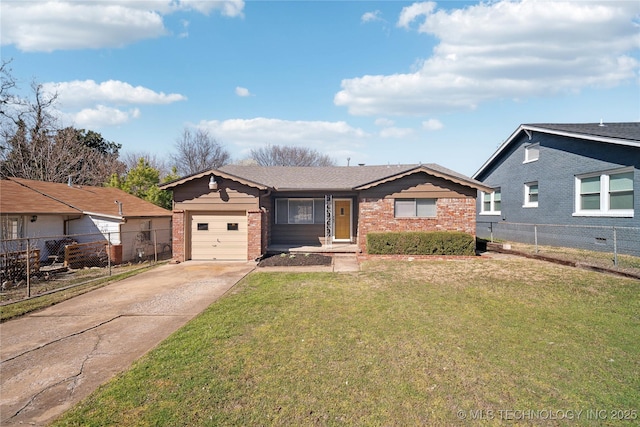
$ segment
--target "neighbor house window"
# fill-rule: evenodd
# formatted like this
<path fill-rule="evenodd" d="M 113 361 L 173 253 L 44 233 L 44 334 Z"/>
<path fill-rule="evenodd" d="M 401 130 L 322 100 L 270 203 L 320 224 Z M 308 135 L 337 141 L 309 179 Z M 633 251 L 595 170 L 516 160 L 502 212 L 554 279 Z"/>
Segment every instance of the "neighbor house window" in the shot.
<path fill-rule="evenodd" d="M 2 239 L 17 239 L 23 237 L 23 224 L 22 217 L 2 217 Z"/>
<path fill-rule="evenodd" d="M 325 210 L 324 199 L 298 199 L 292 198 L 290 199 L 282 198 L 276 200 L 276 224 L 323 224 L 325 221 Z"/>
<path fill-rule="evenodd" d="M 497 188 L 492 192 L 481 192 L 481 214 L 501 214 L 501 188 Z"/>
<path fill-rule="evenodd" d="M 621 170 L 602 172 L 584 175 L 580 176 L 576 176 L 576 192 L 575 211 L 574 215 L 581 216 L 618 216 L 633 217 L 634 211 L 634 191 L 633 187 L 634 175 L 633 169 L 625 169 Z"/>
<path fill-rule="evenodd" d="M 145 240 L 151 240 L 151 221 L 149 220 L 142 220 L 140 224 L 140 229 L 141 235 L 144 239 Z"/>
<path fill-rule="evenodd" d="M 434 218 L 437 216 L 436 203 L 436 199 L 395 199 L 395 217 L 402 218 L 413 218 L 417 217 L 422 218 Z"/>
<path fill-rule="evenodd" d="M 525 194 L 524 207 L 538 207 L 538 201 L 539 191 L 538 182 L 531 182 L 525 184 Z"/>
<path fill-rule="evenodd" d="M 525 156 L 524 163 L 536 161 L 539 159 L 539 153 L 540 145 L 539 143 L 535 143 L 525 147 Z"/>

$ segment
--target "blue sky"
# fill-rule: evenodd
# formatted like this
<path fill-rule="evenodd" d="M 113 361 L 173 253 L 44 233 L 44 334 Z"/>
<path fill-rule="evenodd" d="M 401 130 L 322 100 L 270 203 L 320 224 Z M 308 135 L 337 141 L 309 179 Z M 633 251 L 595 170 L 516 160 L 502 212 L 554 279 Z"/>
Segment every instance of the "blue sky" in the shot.
<path fill-rule="evenodd" d="M 152 154 L 167 160 L 185 126 L 206 128 L 237 160 L 245 159 L 250 149 L 279 144 L 308 146 L 334 158 L 339 165 L 354 164 L 436 163 L 470 176 L 521 123 L 563 123 L 640 121 L 640 1 L 439 1 L 435 2 L 371 1 L 256 1 L 138 0 L 73 1 L 5 0 L 0 3 L 2 59 L 13 59 L 11 67 L 23 93 L 28 95 L 30 82 L 34 79 L 59 95 L 59 117 L 63 124 L 99 131 L 106 139 L 122 144 L 123 152 Z"/>

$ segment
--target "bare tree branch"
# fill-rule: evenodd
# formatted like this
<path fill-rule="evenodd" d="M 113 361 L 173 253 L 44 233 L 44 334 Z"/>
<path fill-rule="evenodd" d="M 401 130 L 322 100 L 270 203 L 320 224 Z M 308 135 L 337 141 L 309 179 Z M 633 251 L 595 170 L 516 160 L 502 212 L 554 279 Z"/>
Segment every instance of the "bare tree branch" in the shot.
<path fill-rule="evenodd" d="M 176 146 L 177 153 L 171 157 L 179 173 L 183 175 L 189 175 L 209 169 L 218 168 L 228 163 L 231 159 L 229 152 L 208 133 L 208 131 L 199 129 L 194 132 L 185 127 L 181 136 L 176 142 Z"/>
<path fill-rule="evenodd" d="M 259 149 L 252 149 L 250 153 L 250 158 L 254 160 L 259 166 L 335 166 L 335 161 L 327 155 L 324 155 L 315 150 L 305 147 L 269 145 Z"/>
<path fill-rule="evenodd" d="M 118 152 L 120 145 L 106 141 L 97 132 L 80 130 L 71 127 L 61 128 L 52 111 L 57 100 L 57 94 L 46 94 L 41 84 L 32 83 L 33 99 L 29 100 L 15 97 L 9 93 L 14 83 L 4 62 L 2 67 L 3 79 L 1 90 L 5 91 L 2 95 L 2 126 L 0 132 L 0 175 L 53 182 L 64 182 L 72 175 L 75 183 L 89 185 L 103 185 L 113 173 L 121 173 L 125 167 L 118 159 Z"/>
<path fill-rule="evenodd" d="M 151 167 L 159 171 L 161 178 L 171 173 L 171 169 L 167 164 L 166 160 L 160 158 L 156 155 L 148 152 L 127 152 L 122 154 L 121 160 L 125 166 L 127 171 L 137 168 L 139 165 L 139 160 L 142 159 Z"/>

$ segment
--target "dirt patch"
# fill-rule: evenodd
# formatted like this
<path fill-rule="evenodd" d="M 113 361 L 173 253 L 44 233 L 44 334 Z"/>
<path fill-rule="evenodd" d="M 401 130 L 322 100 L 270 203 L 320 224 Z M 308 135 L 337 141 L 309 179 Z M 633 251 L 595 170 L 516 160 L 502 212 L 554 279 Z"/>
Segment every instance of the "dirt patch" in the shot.
<path fill-rule="evenodd" d="M 270 256 L 260 261 L 258 265 L 260 267 L 287 266 L 330 266 L 332 262 L 332 257 L 319 254 L 282 254 L 280 255 L 276 255 Z"/>

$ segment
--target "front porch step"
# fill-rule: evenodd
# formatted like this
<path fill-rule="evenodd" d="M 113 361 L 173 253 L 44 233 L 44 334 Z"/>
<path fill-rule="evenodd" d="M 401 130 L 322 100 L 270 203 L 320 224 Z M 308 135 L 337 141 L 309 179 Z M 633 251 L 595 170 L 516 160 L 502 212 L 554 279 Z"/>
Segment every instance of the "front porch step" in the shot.
<path fill-rule="evenodd" d="M 290 253 L 310 253 L 333 254 L 341 254 L 339 253 L 351 254 L 362 253 L 357 244 L 352 244 L 336 243 L 331 245 L 316 246 L 286 245 L 272 245 L 267 248 L 267 254 Z"/>

